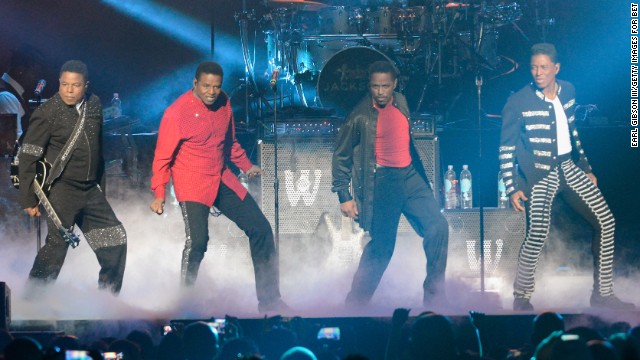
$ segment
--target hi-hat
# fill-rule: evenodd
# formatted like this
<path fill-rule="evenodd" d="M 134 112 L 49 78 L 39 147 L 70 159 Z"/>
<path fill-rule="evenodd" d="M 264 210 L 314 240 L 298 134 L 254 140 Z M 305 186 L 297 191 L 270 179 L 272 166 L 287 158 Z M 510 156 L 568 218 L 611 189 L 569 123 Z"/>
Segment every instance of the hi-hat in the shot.
<path fill-rule="evenodd" d="M 266 2 L 267 6 L 272 7 L 281 8 L 294 9 L 300 11 L 317 11 L 328 6 L 326 4 L 314 1 L 306 0 L 267 0 Z"/>

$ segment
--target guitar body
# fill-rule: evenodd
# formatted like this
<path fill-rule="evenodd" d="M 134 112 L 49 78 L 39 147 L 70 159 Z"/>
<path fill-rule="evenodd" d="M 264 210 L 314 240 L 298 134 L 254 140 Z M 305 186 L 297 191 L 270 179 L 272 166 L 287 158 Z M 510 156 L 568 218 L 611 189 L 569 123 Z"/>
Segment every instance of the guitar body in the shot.
<path fill-rule="evenodd" d="M 18 156 L 20 152 L 20 145 L 17 140 L 14 145 L 13 152 L 11 156 L 10 173 L 10 179 L 13 186 L 17 189 L 19 189 L 19 163 Z"/>
<path fill-rule="evenodd" d="M 331 252 L 329 255 L 328 262 L 332 268 L 336 267 L 341 268 L 349 267 L 358 263 L 363 250 L 363 241 L 365 233 L 361 228 L 354 226 L 354 221 L 350 218 L 342 216 L 340 224 L 335 223 L 330 215 L 326 212 L 321 215 L 320 223 L 322 230 L 320 233 L 326 233 L 332 246 Z"/>
<path fill-rule="evenodd" d="M 50 173 L 51 167 L 52 165 L 45 160 L 41 160 L 36 163 L 36 175 L 34 181 L 42 190 L 47 197 L 51 188 L 51 185 L 46 185 L 46 180 Z"/>

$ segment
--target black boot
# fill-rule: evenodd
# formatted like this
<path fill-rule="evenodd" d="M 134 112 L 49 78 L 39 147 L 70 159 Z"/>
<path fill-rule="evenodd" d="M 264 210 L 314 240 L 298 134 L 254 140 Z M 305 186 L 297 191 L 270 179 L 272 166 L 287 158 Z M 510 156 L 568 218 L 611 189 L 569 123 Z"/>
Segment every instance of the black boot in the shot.
<path fill-rule="evenodd" d="M 631 310 L 635 309 L 635 305 L 631 303 L 625 302 L 620 299 L 614 295 L 603 296 L 597 293 L 592 293 L 590 300 L 591 306 L 595 308 L 603 308 L 615 310 Z"/>
<path fill-rule="evenodd" d="M 530 300 L 526 298 L 517 297 L 515 298 L 514 299 L 513 306 L 513 310 L 518 311 L 532 311 L 535 309 L 534 308 L 530 302 Z"/>

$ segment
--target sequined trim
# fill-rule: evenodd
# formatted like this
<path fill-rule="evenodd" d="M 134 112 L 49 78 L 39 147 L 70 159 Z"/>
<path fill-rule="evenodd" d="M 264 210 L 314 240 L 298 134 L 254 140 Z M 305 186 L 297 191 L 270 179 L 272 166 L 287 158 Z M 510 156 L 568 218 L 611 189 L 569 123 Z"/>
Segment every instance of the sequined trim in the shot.
<path fill-rule="evenodd" d="M 531 125 L 527 125 L 525 126 L 526 130 L 550 130 L 550 125 L 546 124 L 533 124 Z"/>
<path fill-rule="evenodd" d="M 503 154 L 499 155 L 499 159 L 501 160 L 508 159 L 512 159 L 513 157 L 513 153 L 506 153 L 508 154 Z"/>
<path fill-rule="evenodd" d="M 545 151 L 537 150 L 533 150 L 533 154 L 538 156 L 545 157 L 551 157 L 552 155 L 551 151 Z"/>
<path fill-rule="evenodd" d="M 513 166 L 515 165 L 511 162 L 509 163 L 501 164 L 500 167 L 500 169 L 507 169 L 515 167 Z"/>
<path fill-rule="evenodd" d="M 124 227 L 121 225 L 112 226 L 112 227 L 97 229 L 93 229 L 84 234 L 90 247 L 94 250 L 102 248 L 124 245 L 127 243 L 126 233 Z"/>
<path fill-rule="evenodd" d="M 550 138 L 531 138 L 529 139 L 531 143 L 552 143 L 552 139 Z"/>
<path fill-rule="evenodd" d="M 501 146 L 499 149 L 499 151 L 512 151 L 516 149 L 516 146 Z"/>
<path fill-rule="evenodd" d="M 527 112 L 522 112 L 522 116 L 525 117 L 530 117 L 539 116 L 548 117 L 549 115 L 549 111 L 525 111 Z"/>
<path fill-rule="evenodd" d="M 503 177 L 509 177 L 513 176 L 513 173 L 510 171 L 506 171 L 508 172 L 503 172 Z"/>
<path fill-rule="evenodd" d="M 535 168 L 540 169 L 546 170 L 550 170 L 552 168 L 549 165 L 537 163 L 534 163 Z"/>
<path fill-rule="evenodd" d="M 575 101 L 575 99 L 573 99 L 569 101 L 563 106 L 564 110 L 565 110 L 574 105 Z"/>
<path fill-rule="evenodd" d="M 24 143 L 21 148 L 21 152 L 35 157 L 40 157 L 42 156 L 44 152 L 44 148 L 43 147 L 28 143 Z"/>
<path fill-rule="evenodd" d="M 180 205 L 185 225 L 186 239 L 185 243 L 185 247 L 183 251 L 181 263 L 181 282 L 183 285 L 187 285 L 188 267 L 189 263 L 188 259 L 190 254 L 192 250 L 192 241 L 190 221 L 186 207 L 186 203 L 180 201 Z"/>

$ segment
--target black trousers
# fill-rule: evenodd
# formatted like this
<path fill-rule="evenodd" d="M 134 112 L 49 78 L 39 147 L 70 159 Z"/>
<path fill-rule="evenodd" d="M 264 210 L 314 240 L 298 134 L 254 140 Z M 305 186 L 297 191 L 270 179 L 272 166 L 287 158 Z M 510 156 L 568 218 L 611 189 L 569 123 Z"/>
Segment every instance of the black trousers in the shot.
<path fill-rule="evenodd" d="M 236 224 L 248 237 L 255 275 L 257 297 L 260 303 L 269 304 L 280 298 L 279 287 L 279 266 L 272 228 L 254 200 L 248 193 L 243 201 L 227 186 L 221 183 L 214 205 L 224 215 Z M 181 202 L 180 204 L 185 224 L 186 240 L 182 258 L 181 275 L 181 281 L 184 286 L 189 286 L 195 284 L 200 264 L 206 251 L 209 239 L 208 230 L 209 207 L 203 204 L 195 202 Z"/>
<path fill-rule="evenodd" d="M 405 168 L 394 168 L 380 167 L 376 169 L 372 224 L 370 232 L 371 240 L 365 247 L 357 270 L 354 277 L 351 290 L 347 298 L 347 304 L 365 304 L 370 301 L 393 255 L 398 227 L 401 214 L 405 216 L 418 235 L 423 238 L 423 247 L 427 260 L 426 270 L 427 274 L 423 284 L 424 294 L 424 302 L 428 303 L 444 293 L 444 282 L 448 248 L 448 223 L 440 211 L 432 191 L 411 165 Z"/>
<path fill-rule="evenodd" d="M 127 247 L 127 240 L 125 231 L 121 223 L 117 218 L 100 187 L 94 183 L 79 183 L 60 180 L 53 185 L 49 195 L 49 200 L 64 226 L 69 228 L 75 224 L 81 229 L 88 244 L 94 252 L 101 267 L 98 279 L 99 288 L 105 288 L 117 294 L 121 290 L 126 261 Z M 48 232 L 45 244 L 38 252 L 28 278 L 31 283 L 48 283 L 56 280 L 63 265 L 69 246 L 62 237 L 49 217 L 47 217 Z"/>

